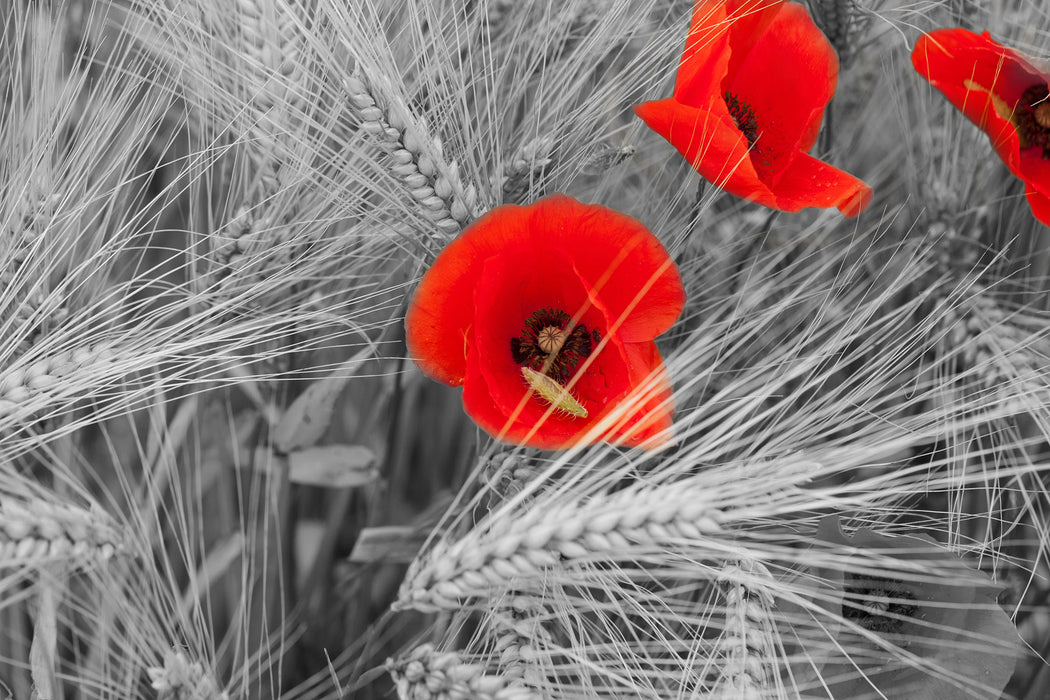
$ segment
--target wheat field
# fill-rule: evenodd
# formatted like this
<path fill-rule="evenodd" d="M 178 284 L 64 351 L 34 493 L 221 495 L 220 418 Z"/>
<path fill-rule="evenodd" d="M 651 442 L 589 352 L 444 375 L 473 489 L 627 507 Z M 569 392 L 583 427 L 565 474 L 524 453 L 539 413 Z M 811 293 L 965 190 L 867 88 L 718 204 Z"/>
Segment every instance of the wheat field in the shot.
<path fill-rule="evenodd" d="M 838 51 L 841 70 L 816 151 L 874 188 L 873 203 L 856 219 L 832 210 L 773 211 L 718 190 L 632 112 L 632 106 L 670 94 L 694 2 L 689 0 L 9 0 L 0 4 L 0 276 L 0 698 L 231 700 L 642 698 L 1043 699 L 1050 697 L 1050 236 L 986 136 L 914 71 L 909 55 L 920 34 L 942 26 L 984 31 L 1036 60 L 1050 59 L 1050 12 L 1041 0 L 808 0 L 811 13 Z M 686 293 L 685 313 L 658 342 L 675 394 L 674 440 L 654 451 L 599 443 L 555 451 L 498 443 L 464 414 L 461 392 L 424 377 L 406 352 L 404 319 L 417 283 L 444 247 L 480 216 L 503 203 L 528 204 L 554 192 L 615 208 L 645 223 L 677 262 Z"/>

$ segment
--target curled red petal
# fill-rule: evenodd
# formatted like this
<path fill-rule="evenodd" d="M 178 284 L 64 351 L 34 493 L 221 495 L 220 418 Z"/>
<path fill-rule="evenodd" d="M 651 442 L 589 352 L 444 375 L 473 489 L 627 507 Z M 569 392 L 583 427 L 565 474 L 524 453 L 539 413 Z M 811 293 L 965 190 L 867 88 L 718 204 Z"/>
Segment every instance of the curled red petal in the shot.
<path fill-rule="evenodd" d="M 685 293 L 678 270 L 660 241 L 640 222 L 626 215 L 599 205 L 581 203 L 566 195 L 552 195 L 532 205 L 531 231 L 543 233 L 529 242 L 535 248 L 561 251 L 572 261 L 574 268 L 618 325 L 618 335 L 624 342 L 649 341 L 669 329 L 684 307 Z"/>
<path fill-rule="evenodd" d="M 705 107 L 713 95 L 721 95 L 722 83 L 727 74 L 731 53 L 729 49 L 729 33 L 733 24 L 728 19 L 728 10 L 725 2 L 697 2 L 694 8 L 691 25 L 676 77 L 674 99 L 682 104 L 697 107 Z"/>
<path fill-rule="evenodd" d="M 836 53 L 803 6 L 789 2 L 776 7 L 767 25 L 747 52 L 741 56 L 739 46 L 733 45 L 734 56 L 740 55 L 739 64 L 731 68 L 726 80 L 725 89 L 739 97 L 754 109 L 760 131 L 756 151 L 757 167 L 761 173 L 765 162 L 768 172 L 762 174 L 765 182 L 775 188 L 778 176 L 787 168 L 796 151 L 807 152 L 816 141 L 825 108 L 835 91 L 839 67 Z"/>
<path fill-rule="evenodd" d="M 746 138 L 734 124 L 726 111 L 724 117 L 714 112 L 683 105 L 672 98 L 640 104 L 634 108 L 635 112 L 652 129 L 672 144 L 705 179 L 730 193 L 768 207 L 777 207 L 777 200 L 773 193 L 761 180 L 749 156 Z"/>
<path fill-rule="evenodd" d="M 991 38 L 990 33 L 977 34 L 961 28 L 936 30 L 920 37 L 912 53 L 912 62 L 917 72 L 924 77 L 975 124 L 987 133 L 993 147 L 1012 173 L 1026 182 L 1026 193 L 1034 215 L 1045 223 L 1050 221 L 1045 201 L 1050 194 L 1050 164 L 1037 149 L 1022 149 L 1019 136 L 1013 122 L 1013 114 L 1025 91 L 1035 85 L 1048 85 L 1048 78 L 1021 55 Z"/>
<path fill-rule="evenodd" d="M 845 216 L 851 218 L 857 216 L 870 204 L 873 194 L 871 187 L 857 178 L 822 161 L 806 154 L 801 154 L 791 162 L 788 170 L 784 173 L 776 190 L 777 208 L 786 211 L 795 211 L 808 207 L 828 208 L 833 206 L 838 208 Z"/>
<path fill-rule="evenodd" d="M 1035 218 L 1044 224 L 1050 225 L 1050 197 L 1042 192 L 1036 189 L 1032 183 L 1026 183 L 1026 197 Z"/>
<path fill-rule="evenodd" d="M 409 354 L 429 377 L 453 386 L 462 384 L 466 375 L 467 338 L 474 318 L 473 294 L 485 260 L 503 249 L 508 242 L 527 238 L 530 234 L 529 219 L 522 206 L 507 205 L 492 210 L 477 220 L 443 250 L 420 281 L 406 315 L 406 342 Z"/>
<path fill-rule="evenodd" d="M 665 446 L 673 435 L 671 430 L 674 407 L 671 384 L 658 349 L 653 342 L 626 344 L 624 348 L 631 377 L 632 392 L 621 401 L 619 411 L 612 409 L 617 422 L 606 439 L 613 443 L 653 449 Z"/>
<path fill-rule="evenodd" d="M 964 29 L 943 29 L 921 36 L 912 52 L 913 67 L 975 124 L 987 133 L 999 155 L 1015 174 L 1020 175 L 1020 145 L 1016 130 L 1010 120 L 1014 108 L 1025 90 L 1042 78 L 1012 51 L 994 41 L 987 32 L 979 35 Z"/>

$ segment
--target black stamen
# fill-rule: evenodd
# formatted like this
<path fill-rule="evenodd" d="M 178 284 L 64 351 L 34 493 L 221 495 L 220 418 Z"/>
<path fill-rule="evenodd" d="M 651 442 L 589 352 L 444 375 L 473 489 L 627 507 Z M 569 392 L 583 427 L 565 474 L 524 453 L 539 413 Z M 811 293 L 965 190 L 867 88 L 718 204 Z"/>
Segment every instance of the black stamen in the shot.
<path fill-rule="evenodd" d="M 724 99 L 733 120 L 737 127 L 746 137 L 749 147 L 754 147 L 759 135 L 757 118 L 752 107 L 732 93 L 727 91 L 724 95 Z"/>
<path fill-rule="evenodd" d="M 1014 112 L 1013 123 L 1019 137 L 1021 149 L 1026 149 L 1036 147 L 1040 148 L 1042 157 L 1050 160 L 1050 91 L 1045 84 L 1037 84 L 1028 88 L 1023 94 Z"/>
<path fill-rule="evenodd" d="M 851 576 L 845 588 L 842 611 L 843 617 L 854 622 L 869 631 L 881 633 L 900 633 L 907 618 L 914 618 L 918 610 L 915 595 L 898 580 L 874 576 Z"/>
<path fill-rule="evenodd" d="M 577 324 L 566 336 L 560 348 L 554 355 L 553 359 L 541 346 L 540 336 L 546 329 L 555 328 L 564 331 L 571 321 L 571 316 L 560 309 L 542 308 L 533 313 L 525 322 L 520 336 L 510 338 L 510 347 L 512 358 L 516 364 L 540 371 L 549 363 L 545 374 L 561 384 L 566 384 L 575 372 L 581 359 L 589 356 L 600 339 L 600 334 L 596 329 L 590 330 L 583 324 Z"/>

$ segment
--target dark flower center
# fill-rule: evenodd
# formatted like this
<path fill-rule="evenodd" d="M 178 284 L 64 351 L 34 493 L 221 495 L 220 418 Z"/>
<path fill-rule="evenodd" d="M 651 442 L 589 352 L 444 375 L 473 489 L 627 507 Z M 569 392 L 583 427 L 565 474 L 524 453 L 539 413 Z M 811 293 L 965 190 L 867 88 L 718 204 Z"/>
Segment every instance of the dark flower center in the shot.
<path fill-rule="evenodd" d="M 545 374 L 560 384 L 565 385 L 575 372 L 580 360 L 589 356 L 602 337 L 597 329 L 590 330 L 583 324 L 577 324 L 570 329 L 571 315 L 559 309 L 541 308 L 526 319 L 520 335 L 510 339 L 510 349 L 513 360 L 517 364 Z"/>
<path fill-rule="evenodd" d="M 873 576 L 850 576 L 843 600 L 843 617 L 854 622 L 869 631 L 881 633 L 900 633 L 906 618 L 914 618 L 918 610 L 915 595 L 898 580 Z"/>
<path fill-rule="evenodd" d="M 759 135 L 757 118 L 753 109 L 749 104 L 741 100 L 735 95 L 727 91 L 724 95 L 724 99 L 728 108 L 730 115 L 738 129 L 745 135 L 749 148 L 753 148 Z"/>
<path fill-rule="evenodd" d="M 1013 122 L 1019 137 L 1021 148 L 1039 147 L 1044 159 L 1050 159 L 1050 91 L 1045 84 L 1038 84 L 1030 87 L 1024 92 L 1017 106 L 1014 111 Z"/>

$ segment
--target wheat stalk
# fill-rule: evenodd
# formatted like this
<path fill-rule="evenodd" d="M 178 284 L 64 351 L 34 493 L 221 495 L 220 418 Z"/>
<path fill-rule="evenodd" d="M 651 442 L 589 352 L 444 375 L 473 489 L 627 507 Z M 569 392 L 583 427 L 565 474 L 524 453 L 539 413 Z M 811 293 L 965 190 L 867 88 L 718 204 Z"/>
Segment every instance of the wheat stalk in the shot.
<path fill-rule="evenodd" d="M 501 176 L 497 180 L 497 187 L 504 203 L 522 204 L 528 201 L 531 192 L 538 196 L 542 194 L 541 187 L 553 161 L 556 139 L 552 134 L 542 134 L 520 145 L 511 158 L 509 162 L 504 165 Z"/>
<path fill-rule="evenodd" d="M 1027 331 L 1017 321 L 1017 317 L 1001 307 L 993 296 L 985 293 L 977 293 L 965 315 L 965 326 L 973 343 L 964 343 L 965 350 L 963 357 L 979 369 L 981 381 L 986 387 L 1001 391 L 1017 382 L 1027 391 L 1046 397 L 1050 388 L 1050 345 L 1047 341 L 1047 318 L 1033 318 L 1029 324 L 1039 329 L 1035 332 Z"/>
<path fill-rule="evenodd" d="M 12 415 L 17 415 L 28 406 L 35 406 L 37 398 L 59 388 L 61 383 L 88 368 L 104 377 L 118 355 L 110 346 L 100 345 L 77 348 L 73 350 L 63 350 L 30 363 L 9 367 L 0 377 L 0 419 Z"/>
<path fill-rule="evenodd" d="M 312 80 L 306 47 L 306 37 L 300 28 L 305 18 L 291 5 L 283 0 L 239 0 L 221 7 L 195 0 L 191 2 L 167 6 L 145 6 L 135 9 L 152 19 L 163 40 L 157 37 L 143 38 L 149 47 L 179 68 L 187 84 L 187 95 L 200 103 L 190 117 L 203 120 L 202 127 L 212 120 L 220 133 L 232 131 L 235 140 L 247 153 L 255 183 L 261 186 L 262 197 L 267 197 L 278 189 L 280 172 L 294 150 L 291 138 L 302 126 L 309 103 L 307 96 Z"/>
<path fill-rule="evenodd" d="M 25 355 L 48 333 L 76 311 L 71 297 L 88 296 L 107 284 L 107 274 L 139 215 L 122 210 L 139 191 L 141 170 L 154 136 L 154 128 L 170 99 L 159 86 L 126 81 L 103 80 L 95 84 L 89 70 L 76 62 L 67 67 L 62 43 L 76 33 L 71 22 L 46 8 L 33 5 L 5 14 L 6 39 L 0 58 L 0 89 L 10 96 L 0 113 L 0 239 L 0 283 L 5 291 L 0 311 L 3 354 Z M 109 59 L 119 64 L 122 52 L 115 49 Z"/>
<path fill-rule="evenodd" d="M 840 65 L 845 68 L 852 62 L 858 42 L 867 32 L 871 25 L 873 18 L 873 14 L 861 12 L 857 0 L 806 0 L 815 22 L 825 34 L 832 45 L 838 53 Z"/>
<path fill-rule="evenodd" d="M 635 155 L 637 149 L 629 144 L 617 146 L 604 142 L 600 142 L 590 146 L 583 155 L 581 167 L 581 172 L 590 175 L 599 175 L 622 164 Z"/>
<path fill-rule="evenodd" d="M 229 700 L 229 692 L 222 691 L 211 674 L 207 672 L 200 662 L 190 660 L 182 650 L 172 649 L 165 654 L 163 665 L 150 667 L 146 669 L 152 688 L 158 692 L 158 700 Z"/>
<path fill-rule="evenodd" d="M 769 612 L 774 606 L 773 595 L 768 591 L 775 590 L 775 582 L 765 566 L 755 561 L 728 562 L 723 566 L 720 576 L 724 582 L 725 610 L 725 627 L 712 655 L 721 661 L 710 700 L 759 700 L 769 695 L 772 671 L 766 667 L 774 653 L 773 640 L 774 631 Z M 759 575 L 767 584 L 766 588 L 745 584 Z"/>
<path fill-rule="evenodd" d="M 287 133 L 292 133 L 295 125 L 294 113 L 303 109 L 305 102 L 299 91 L 307 74 L 303 63 L 304 55 L 303 38 L 297 29 L 296 18 L 289 7 L 281 0 L 238 0 L 236 19 L 240 33 L 242 51 L 247 60 L 250 76 L 245 87 L 252 91 L 248 96 L 257 115 L 246 131 L 250 154 L 265 174 L 276 178 L 280 168 L 280 155 L 286 151 L 283 142 Z M 276 183 L 270 183 L 271 192 Z"/>
<path fill-rule="evenodd" d="M 358 68 L 344 80 L 351 107 L 360 121 L 360 128 L 369 135 L 378 149 L 384 153 L 391 173 L 402 183 L 425 217 L 445 235 L 455 234 L 477 216 L 477 197 L 475 187 L 463 185 L 457 164 L 445 158 L 441 141 L 432 135 L 421 118 L 412 113 L 387 80 L 375 72 L 368 75 Z"/>
<path fill-rule="evenodd" d="M 238 0 L 233 15 L 209 21 L 210 9 L 202 8 L 203 24 L 214 33 L 216 56 L 205 57 L 214 60 L 227 51 L 231 70 L 224 70 L 219 59 L 220 83 L 212 87 L 220 100 L 230 103 L 212 117 L 220 133 L 225 127 L 226 111 L 235 114 L 235 123 L 243 123 L 238 143 L 248 157 L 236 163 L 249 180 L 240 199 L 232 196 L 232 215 L 209 238 L 211 249 L 207 280 L 218 284 L 219 295 L 229 297 L 235 290 L 250 287 L 255 280 L 288 263 L 304 237 L 290 224 L 307 203 L 286 188 L 300 179 L 295 170 L 301 157 L 299 140 L 308 126 L 306 93 L 312 85 L 304 36 L 298 27 L 302 19 L 282 0 Z M 226 37 L 229 32 L 234 33 L 232 44 Z M 215 80 L 210 74 L 203 81 Z"/>
<path fill-rule="evenodd" d="M 482 665 L 465 663 L 456 652 L 438 652 L 429 643 L 417 647 L 400 659 L 387 661 L 387 669 L 395 681 L 398 694 L 402 700 L 448 700 L 472 698 L 478 700 L 539 700 L 542 696 L 521 684 L 517 679 L 496 675 L 487 675 Z"/>
<path fill-rule="evenodd" d="M 632 551 L 668 547 L 685 540 L 696 541 L 720 532 L 723 514 L 710 506 L 702 491 L 691 489 L 683 482 L 655 487 L 637 488 L 544 508 L 535 508 L 483 535 L 472 533 L 450 545 L 439 546 L 408 573 L 400 591 L 398 607 L 425 610 L 458 609 L 471 599 L 487 598 L 492 591 L 499 591 L 542 574 L 548 568 L 570 566 L 575 559 L 603 557 L 630 557 Z"/>
<path fill-rule="evenodd" d="M 520 5 L 512 0 L 487 0 L 482 5 L 485 9 L 485 19 L 490 35 L 495 36 L 499 34 L 507 23 L 509 15 L 513 12 L 514 8 Z"/>
<path fill-rule="evenodd" d="M 258 297 L 257 282 L 275 274 L 292 261 L 298 252 L 311 236 L 300 235 L 304 232 L 290 220 L 294 219 L 294 211 L 278 211 L 279 208 L 268 202 L 241 205 L 224 227 L 210 237 L 212 244 L 210 273 L 207 279 L 217 286 L 212 290 L 224 297 L 230 297 L 239 291 L 252 290 L 254 299 Z"/>
<path fill-rule="evenodd" d="M 1047 335 L 1047 324 L 1050 320 L 1035 310 L 1008 312 L 984 284 L 975 283 L 968 296 L 947 308 L 938 323 L 937 342 L 939 352 L 943 358 L 957 358 L 963 372 L 974 377 L 985 390 L 1019 401 L 1036 411 L 1044 409 L 1050 394 L 1050 345 Z"/>
<path fill-rule="evenodd" d="M 527 454 L 523 454 L 521 447 L 498 452 L 483 460 L 480 481 L 501 500 L 507 500 L 521 493 L 529 483 L 537 476 L 538 472 Z"/>
<path fill-rule="evenodd" d="M 543 196 L 548 177 L 558 161 L 556 148 L 557 140 L 553 134 L 543 134 L 521 144 L 508 162 L 504 164 L 500 176 L 494 179 L 494 189 L 504 203 L 522 204 Z M 579 170 L 584 175 L 600 175 L 626 161 L 634 155 L 636 149 L 630 145 L 614 146 L 605 142 L 597 142 L 587 147 L 581 155 Z"/>
<path fill-rule="evenodd" d="M 0 567 L 18 567 L 37 566 L 43 563 L 56 560 L 82 564 L 92 561 L 105 561 L 124 548 L 123 540 L 111 519 L 97 507 L 85 509 L 69 504 L 60 504 L 39 499 L 27 500 L 0 496 Z"/>
<path fill-rule="evenodd" d="M 0 497 L 0 554 L 3 567 L 112 557 L 125 535 L 92 508 L 73 516 L 52 491 L 99 494 L 101 502 L 132 504 L 124 547 L 140 553 L 67 580 L 54 671 L 83 697 L 216 700 L 236 695 L 306 700 L 369 692 L 375 650 L 435 632 L 443 641 L 388 664 L 403 698 L 788 697 L 784 650 L 771 647 L 801 632 L 831 643 L 840 617 L 789 575 L 810 558 L 797 537 L 833 509 L 904 534 L 918 522 L 988 560 L 1001 555 L 1033 568 L 1047 549 L 1039 514 L 1045 507 L 1046 319 L 1027 304 L 1009 305 L 993 286 L 921 282 L 913 248 L 878 243 L 905 239 L 914 223 L 887 197 L 887 216 L 871 227 L 844 228 L 822 216 L 725 217 L 752 205 L 707 197 L 689 214 L 696 184 L 686 162 L 623 116 L 636 96 L 664 94 L 680 54 L 689 13 L 667 0 L 563 3 L 239 0 L 234 3 L 71 0 L 41 10 L 55 14 L 89 5 L 167 18 L 158 35 L 171 72 L 78 49 L 97 116 L 84 119 L 73 98 L 0 115 L 33 137 L 0 160 L 1 282 L 9 290 L 0 389 L 4 493 L 41 493 L 40 500 Z M 456 396 L 438 387 L 406 392 L 387 416 L 385 393 L 402 391 L 386 361 L 348 389 L 331 423 L 345 439 L 386 445 L 383 488 L 353 493 L 295 487 L 251 468 L 246 458 L 271 432 L 257 414 L 273 403 L 241 397 L 261 381 L 294 376 L 269 363 L 278 359 L 308 378 L 346 351 L 350 324 L 394 327 L 406 285 L 419 274 L 397 247 L 426 231 L 448 238 L 475 216 L 474 172 L 483 202 L 524 201 L 552 184 L 639 215 L 682 262 L 691 305 L 667 365 L 676 383 L 678 444 L 657 456 L 606 446 L 551 457 L 547 470 L 505 454 L 479 469 L 408 579 L 407 606 L 456 611 L 431 624 L 417 616 L 370 618 L 387 604 L 401 572 L 397 567 L 311 564 L 312 533 L 334 542 L 347 527 L 398 522 L 462 481 L 468 444 Z M 185 167 L 158 205 L 116 195 L 142 175 L 136 137 L 113 158 L 95 158 L 119 134 L 79 142 L 65 161 L 69 117 L 85 125 L 81 138 L 123 119 L 155 132 L 139 102 L 150 85 L 187 101 L 191 111 L 170 110 L 189 133 Z M 929 178 L 928 150 L 901 138 L 876 159 L 852 158 L 891 187 L 902 172 L 933 181 L 952 218 L 977 205 L 973 162 L 987 157 L 987 147 L 944 159 L 951 179 Z M 971 445 L 925 453 L 1004 416 L 1003 393 L 1021 394 L 1039 439 L 1001 429 L 1001 450 Z M 873 73 L 899 102 L 907 133 L 921 134 L 946 121 L 915 109 L 914 77 L 905 60 Z M 0 592 L 0 658 L 22 661 L 27 609 L 11 583 Z M 0 48 L 0 82 L 13 99 L 47 91 L 43 73 Z M 937 500 L 952 489 L 1025 502 L 1020 515 Z M 886 120 L 872 122 L 838 102 L 855 143 L 877 145 Z M 604 145 L 638 135 L 644 167 L 610 172 L 631 150 Z M 845 43 L 862 8 L 853 0 L 812 0 L 811 5 L 847 13 Z M 769 239 L 757 256 L 733 257 L 748 232 Z M 30 696 L 29 670 L 3 670 L 18 697 Z M 832 570 L 847 570 L 857 552 L 834 550 L 821 555 Z M 902 17 L 921 25 L 942 9 L 904 5 Z M 958 522 L 990 521 L 987 535 L 958 538 Z M 292 298 L 245 310 L 235 303 L 275 292 Z M 339 262 L 317 261 L 324 234 L 340 246 Z M 185 282 L 199 261 L 210 289 L 199 295 Z M 885 107 L 843 73 L 839 85 L 870 100 L 880 117 Z M 345 650 L 327 669 L 319 647 L 330 639 Z M 88 44 L 110 45 L 121 25 L 109 24 Z M 985 228 L 1023 236 L 1007 215 Z M 958 118 L 945 131 L 952 144 L 966 144 Z M 701 240 L 713 254 L 696 260 L 685 247 Z M 1026 30 L 1034 44 L 1048 33 L 1039 21 Z M 311 612 L 319 601 L 347 604 L 343 610 Z M 796 598 L 811 606 L 801 618 L 786 609 Z M 40 407 L 54 420 L 24 425 Z M 66 250 L 83 261 L 69 277 Z M 930 353 L 930 325 L 944 343 Z M 824 682 L 816 668 L 800 689 Z M 141 266 L 139 254 L 166 262 Z"/>
<path fill-rule="evenodd" d="M 39 323 L 48 300 L 47 279 L 26 279 L 27 262 L 38 247 L 59 206 L 61 196 L 53 191 L 54 185 L 49 178 L 32 178 L 33 183 L 22 196 L 16 198 L 23 206 L 16 207 L 10 223 L 0 229 L 0 239 L 7 249 L 3 253 L 4 262 L 0 268 L 0 288 L 7 290 L 4 301 L 5 309 L 13 324 L 19 331 L 21 339 L 15 351 L 24 353 L 40 333 Z M 52 322 L 59 320 L 59 316 L 65 313 L 64 308 L 49 309 Z"/>
<path fill-rule="evenodd" d="M 316 119 L 325 101 L 331 97 L 317 67 L 310 36 L 312 9 L 284 0 L 239 0 L 222 6 L 201 2 L 132 5 L 134 19 L 155 32 L 138 38 L 178 76 L 180 93 L 187 99 L 179 114 L 198 150 L 180 162 L 189 196 L 181 216 L 190 215 L 186 225 L 191 238 L 202 237 L 203 251 L 185 270 L 195 278 L 194 290 L 207 297 L 193 300 L 211 306 L 260 297 L 259 279 L 281 277 L 291 261 L 326 230 L 328 213 L 323 210 L 334 198 L 316 183 L 321 178 L 318 150 L 327 137 L 317 133 L 331 127 L 329 115 Z M 268 296 L 286 301 L 278 290 Z"/>
<path fill-rule="evenodd" d="M 485 619 L 486 633 L 492 641 L 492 648 L 487 653 L 495 659 L 504 676 L 519 679 L 530 687 L 539 687 L 542 681 L 542 670 L 549 660 L 546 650 L 554 645 L 551 634 L 545 629 L 540 617 L 540 612 L 546 612 L 538 601 L 522 596 L 514 596 L 510 601 L 487 612 Z"/>

